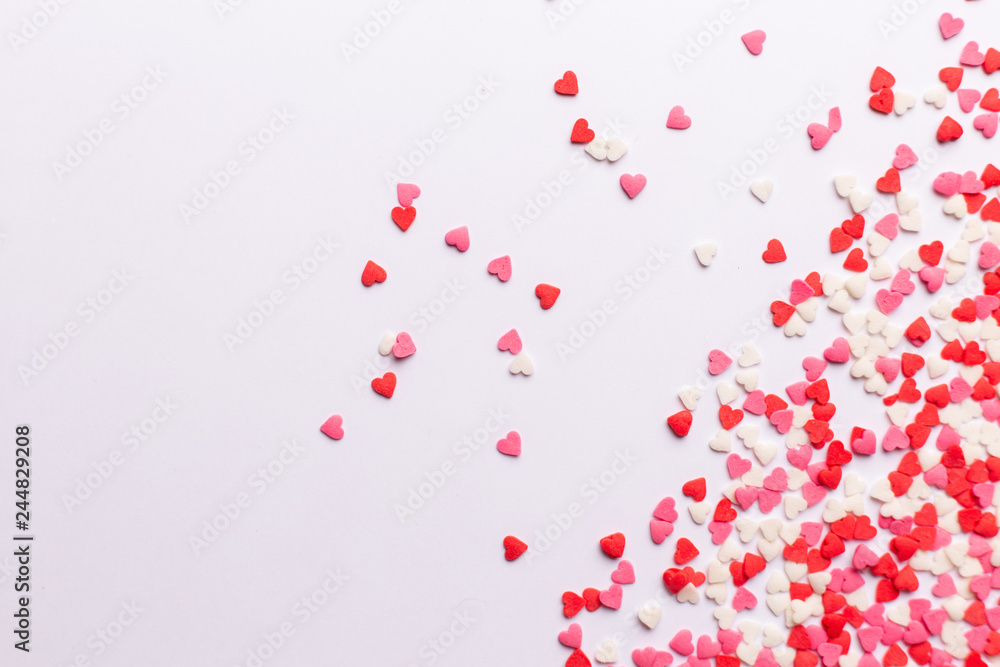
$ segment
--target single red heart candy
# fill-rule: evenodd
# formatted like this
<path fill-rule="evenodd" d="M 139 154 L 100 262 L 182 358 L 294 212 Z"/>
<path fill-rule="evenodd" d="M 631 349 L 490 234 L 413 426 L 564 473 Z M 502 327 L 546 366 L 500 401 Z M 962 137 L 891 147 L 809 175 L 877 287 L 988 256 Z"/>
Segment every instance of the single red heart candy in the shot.
<path fill-rule="evenodd" d="M 515 537 L 511 536 L 506 536 L 503 541 L 503 543 L 505 550 L 505 557 L 507 561 L 513 561 L 520 557 L 528 548 L 527 544 Z"/>
<path fill-rule="evenodd" d="M 980 107 L 992 112 L 1000 112 L 1000 95 L 997 88 L 989 88 L 980 101 Z"/>
<path fill-rule="evenodd" d="M 843 265 L 845 269 L 857 272 L 862 272 L 868 270 L 868 261 L 864 259 L 862 248 L 854 248 L 849 254 Z"/>
<path fill-rule="evenodd" d="M 785 261 L 787 258 L 783 245 L 779 240 L 775 239 L 768 240 L 767 248 L 762 255 L 764 262 L 769 263 L 777 263 Z"/>
<path fill-rule="evenodd" d="M 870 87 L 871 91 L 876 92 L 886 88 L 890 88 L 895 84 L 895 80 L 894 76 L 882 67 L 878 66 L 874 71 L 870 81 Z"/>
<path fill-rule="evenodd" d="M 589 143 L 593 141 L 596 135 L 594 131 L 589 128 L 587 120 L 580 118 L 575 123 L 571 135 L 571 142 L 576 143 Z"/>
<path fill-rule="evenodd" d="M 984 70 L 987 74 L 991 74 L 998 69 L 1000 69 L 1000 51 L 990 47 L 985 55 L 983 66 Z"/>
<path fill-rule="evenodd" d="M 542 309 L 547 310 L 553 306 L 561 292 L 560 288 L 545 284 L 540 284 L 536 286 L 535 295 L 539 298 Z"/>
<path fill-rule="evenodd" d="M 871 108 L 886 115 L 892 111 L 894 103 L 894 95 L 892 89 L 886 88 L 871 96 L 869 100 L 869 104 Z"/>
<path fill-rule="evenodd" d="M 787 323 L 790 318 L 795 312 L 795 308 L 792 306 L 781 301 L 773 301 L 770 308 L 773 315 L 772 320 L 775 326 L 780 327 Z"/>
<path fill-rule="evenodd" d="M 623 554 L 625 546 L 625 538 L 622 533 L 618 532 L 600 539 L 600 543 L 601 549 L 610 557 L 616 559 L 620 558 Z"/>
<path fill-rule="evenodd" d="M 565 663 L 565 667 L 591 667 L 591 662 L 585 653 L 580 649 L 575 649 Z"/>
<path fill-rule="evenodd" d="M 672 429 L 677 436 L 682 437 L 686 436 L 689 432 L 693 421 L 693 414 L 685 409 L 668 417 L 667 422 L 668 426 Z"/>
<path fill-rule="evenodd" d="M 949 91 L 954 92 L 958 89 L 961 84 L 964 74 L 964 70 L 959 67 L 947 67 L 940 70 L 939 75 L 939 79 L 944 83 L 945 83 Z"/>
<path fill-rule="evenodd" d="M 961 137 L 964 131 L 959 123 L 947 115 L 938 128 L 936 135 L 939 142 L 943 142 L 954 141 Z"/>
<path fill-rule="evenodd" d="M 396 207 L 392 209 L 391 214 L 392 219 L 402 231 L 406 232 L 415 219 L 416 213 L 416 209 L 411 206 L 406 207 Z"/>
<path fill-rule="evenodd" d="M 562 597 L 564 617 L 570 618 L 574 616 L 584 608 L 585 600 L 580 596 L 573 592 L 566 591 Z"/>
<path fill-rule="evenodd" d="M 830 242 L 830 249 L 832 253 L 838 253 L 850 248 L 853 243 L 853 238 L 840 227 L 836 227 L 831 230 L 829 242 Z"/>
<path fill-rule="evenodd" d="M 584 590 L 582 596 L 585 602 L 586 609 L 590 612 L 595 611 L 601 607 L 601 603 L 599 599 L 600 591 L 595 588 L 589 587 Z"/>
<path fill-rule="evenodd" d="M 396 385 L 397 378 L 393 372 L 388 372 L 381 378 L 375 377 L 370 384 L 375 392 L 387 398 L 392 398 Z"/>
<path fill-rule="evenodd" d="M 690 497 L 696 502 L 701 502 L 706 497 L 707 489 L 706 479 L 703 477 L 686 482 L 682 487 L 682 491 L 683 495 Z"/>
<path fill-rule="evenodd" d="M 891 167 L 885 173 L 884 177 L 877 179 L 876 186 L 879 191 L 885 193 L 899 193 L 901 189 L 900 178 L 897 168 Z"/>
<path fill-rule="evenodd" d="M 362 282 L 366 287 L 370 287 L 376 282 L 381 283 L 385 281 L 387 277 L 386 271 L 380 266 L 373 261 L 369 260 L 363 270 L 362 277 Z"/>
<path fill-rule="evenodd" d="M 841 225 L 841 229 L 846 233 L 855 239 L 861 239 L 863 235 L 865 226 L 865 220 L 864 216 L 860 214 L 857 214 L 850 219 L 844 221 Z"/>
<path fill-rule="evenodd" d="M 566 71 L 561 79 L 557 80 L 554 85 L 555 92 L 564 95 L 575 95 L 579 92 L 577 75 L 572 71 Z"/>
<path fill-rule="evenodd" d="M 918 250 L 918 254 L 921 259 L 931 265 L 937 265 L 939 262 L 943 253 L 943 243 L 940 241 L 935 241 L 929 244 L 921 245 Z"/>

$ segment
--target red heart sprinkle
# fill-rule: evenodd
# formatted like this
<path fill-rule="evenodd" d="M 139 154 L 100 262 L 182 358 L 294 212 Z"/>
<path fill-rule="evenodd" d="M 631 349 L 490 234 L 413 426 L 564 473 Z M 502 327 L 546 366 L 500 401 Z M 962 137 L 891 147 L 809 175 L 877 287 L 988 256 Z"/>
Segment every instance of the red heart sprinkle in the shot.
<path fill-rule="evenodd" d="M 560 288 L 545 284 L 540 284 L 536 286 L 535 295 L 539 298 L 542 309 L 547 310 L 553 306 L 561 292 Z"/>
<path fill-rule="evenodd" d="M 505 548 L 505 557 L 507 561 L 513 561 L 520 557 L 527 549 L 529 546 L 517 538 L 512 536 L 506 536 L 503 541 L 503 544 Z"/>
<path fill-rule="evenodd" d="M 400 207 L 393 208 L 391 212 L 391 218 L 400 229 L 405 232 L 410 227 L 414 220 L 416 215 L 416 208 L 409 206 L 404 208 Z"/>
<path fill-rule="evenodd" d="M 575 95 L 579 92 L 577 76 L 573 71 L 566 71 L 561 79 L 557 80 L 554 85 L 555 92 L 564 95 Z"/>
<path fill-rule="evenodd" d="M 381 283 L 385 281 L 387 277 L 386 271 L 380 266 L 373 261 L 369 260 L 363 270 L 362 275 L 362 282 L 366 287 L 370 287 L 376 282 Z"/>
<path fill-rule="evenodd" d="M 768 242 L 766 251 L 761 255 L 765 263 L 779 263 L 785 261 L 787 258 L 785 251 L 781 242 L 776 239 L 772 239 Z"/>
<path fill-rule="evenodd" d="M 392 397 L 395 389 L 397 380 L 396 375 L 392 372 L 388 372 L 381 378 L 376 377 L 372 380 L 371 385 L 374 391 L 379 394 L 388 398 Z"/>
<path fill-rule="evenodd" d="M 575 123 L 571 135 L 571 142 L 576 143 L 589 143 L 595 139 L 595 131 L 589 128 L 587 120 L 580 118 Z"/>

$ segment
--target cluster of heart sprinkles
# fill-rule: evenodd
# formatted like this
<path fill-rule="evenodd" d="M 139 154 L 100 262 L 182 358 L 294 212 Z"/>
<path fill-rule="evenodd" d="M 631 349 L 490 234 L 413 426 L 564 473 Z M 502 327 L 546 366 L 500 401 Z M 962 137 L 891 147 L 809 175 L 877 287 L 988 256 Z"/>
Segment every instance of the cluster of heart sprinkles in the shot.
<path fill-rule="evenodd" d="M 667 549 L 671 567 L 652 575 L 662 580 L 664 596 L 626 606 L 627 588 L 640 574 L 626 556 L 626 535 L 617 532 L 598 541 L 604 556 L 615 563 L 609 583 L 561 594 L 562 613 L 568 619 L 605 608 L 632 615 L 650 632 L 666 613 L 675 620 L 691 612 L 665 610 L 664 605 L 715 605 L 710 616 L 719 628 L 714 636 L 672 626 L 667 640 L 642 639 L 627 648 L 607 639 L 592 653 L 584 650 L 584 626 L 573 621 L 557 635 L 567 651 L 566 667 L 631 661 L 638 667 L 665 667 L 676 661 L 694 667 L 865 667 L 915 665 L 979 667 L 1000 662 L 1000 543 L 997 520 L 1000 484 L 1000 173 L 994 164 L 969 165 L 964 173 L 939 173 L 932 183 L 945 214 L 964 222 L 957 239 L 912 245 L 894 267 L 883 253 L 923 226 L 916 195 L 903 189 L 899 173 L 920 162 L 916 153 L 904 143 L 871 188 L 895 199 L 897 212 L 872 216 L 874 195 L 852 174 L 836 175 L 833 185 L 852 213 L 829 233 L 828 250 L 844 270 L 793 279 L 787 298 L 772 302 L 773 324 L 787 336 L 805 336 L 823 300 L 847 331 L 802 360 L 803 376 L 772 392 L 758 386 L 761 354 L 748 343 L 735 360 L 720 349 L 708 352 L 708 373 L 717 379 L 717 402 L 703 418 L 717 420 L 720 428 L 708 448 L 724 456 L 728 484 L 709 499 L 710 480 L 689 480 L 651 508 L 649 539 Z M 959 66 L 945 67 L 923 99 L 940 110 L 953 92 L 963 113 L 973 114 L 971 125 L 988 140 L 996 134 L 1000 100 L 996 87 L 982 92 L 961 86 L 967 71 L 980 68 L 988 75 L 1000 68 L 1000 51 L 969 42 L 960 50 Z M 881 400 L 889 425 L 834 426 L 836 373 L 868 400 Z M 897 89 L 894 75 L 878 66 L 871 77 L 868 104 L 876 113 L 902 115 L 916 103 L 914 96 Z M 688 436 L 703 396 L 699 388 L 687 387 L 678 392 L 682 408 L 667 418 L 668 430 L 680 440 Z M 584 143 L 593 157 L 603 159 L 614 141 L 597 139 L 584 118 L 573 126 L 571 141 Z M 817 151 L 841 128 L 840 108 L 833 108 L 827 125 L 812 124 L 806 133 Z M 894 469 L 884 478 L 866 482 L 857 470 L 868 457 L 885 457 Z M 954 142 L 964 135 L 963 123 L 946 115 L 935 132 L 938 143 Z M 938 20 L 942 37 L 949 41 L 963 30 L 965 22 L 946 13 Z M 704 532 L 682 536 L 674 534 L 681 507 Z M 768 240 L 762 261 L 777 264 L 787 259 L 780 239 Z M 708 267 L 720 249 L 712 242 L 694 248 L 698 262 Z M 766 34 L 757 30 L 742 37 L 751 54 L 761 55 Z M 515 560 L 529 548 L 514 536 L 504 539 L 506 559 Z M 641 191 L 646 178 L 624 174 L 620 184 L 631 198 Z M 560 95 L 577 93 L 577 78 L 569 71 L 555 86 Z M 691 123 L 679 106 L 669 113 L 668 128 L 682 129 Z M 927 314 L 901 320 L 897 310 L 918 300 Z M 774 186 L 770 181 L 751 184 L 751 193 L 766 202 Z M 935 295 L 947 285 L 957 285 L 951 298 Z M 815 507 L 816 521 L 802 521 L 799 516 Z M 784 438 L 785 456 L 768 439 Z M 701 554 L 713 558 L 700 568 L 693 565 Z M 738 438 L 746 455 L 732 451 Z"/>

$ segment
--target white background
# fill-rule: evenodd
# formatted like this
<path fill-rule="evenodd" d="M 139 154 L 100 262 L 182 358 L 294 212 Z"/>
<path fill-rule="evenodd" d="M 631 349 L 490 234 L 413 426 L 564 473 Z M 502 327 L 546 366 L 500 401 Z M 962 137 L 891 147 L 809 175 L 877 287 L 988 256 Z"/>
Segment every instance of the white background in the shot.
<path fill-rule="evenodd" d="M 410 0 L 358 55 L 342 51 L 387 3 L 247 0 L 221 17 L 210 0 L 161 2 L 69 2 L 24 45 L 0 48 L 5 103 L 0 107 L 0 284 L 3 429 L 11 451 L 0 459 L 2 536 L 13 521 L 13 427 L 24 422 L 32 427 L 33 655 L 13 651 L 9 629 L 15 600 L 7 556 L 0 596 L 0 664 L 95 665 L 246 665 L 267 634 L 289 621 L 296 630 L 266 665 L 560 665 L 570 653 L 557 643 L 563 591 L 607 586 L 612 564 L 598 549 L 599 537 L 622 530 L 638 576 L 620 612 L 582 613 L 586 651 L 621 630 L 623 665 L 634 647 L 665 645 L 679 625 L 711 630 L 711 602 L 692 610 L 671 606 L 656 632 L 628 630 L 629 610 L 660 591 L 674 538 L 657 548 L 648 539 L 649 512 L 690 477 L 708 475 L 712 499 L 728 481 L 723 458 L 705 446 L 717 428 L 709 391 L 684 442 L 667 432 L 663 420 L 680 408 L 675 392 L 703 377 L 708 349 L 754 341 L 763 352 L 762 387 L 775 392 L 800 377 L 801 356 L 819 353 L 840 325 L 825 307 L 805 339 L 788 342 L 765 320 L 769 303 L 810 270 L 838 270 L 825 237 L 850 212 L 831 187 L 832 175 L 850 170 L 870 192 L 901 142 L 940 155 L 928 173 L 903 175 L 906 187 L 921 197 L 926 230 L 915 238 L 956 240 L 961 226 L 944 218 L 929 184 L 938 171 L 980 169 L 996 152 L 950 98 L 948 110 L 968 131 L 955 146 L 938 147 L 933 134 L 944 113 L 921 102 L 901 119 L 868 110 L 868 79 L 877 64 L 896 74 L 897 89 L 921 97 L 970 38 L 998 47 L 996 2 L 927 2 L 887 37 L 878 26 L 894 13 L 889 2 L 766 3 L 585 0 L 554 26 L 555 1 L 474 2 Z M 189 224 L 179 211 L 277 110 L 290 112 L 293 121 Z M 422 187 L 416 222 L 404 235 L 388 218 L 396 196 L 385 177 L 439 127 L 447 138 L 407 179 Z M 391 366 L 400 381 L 391 401 L 366 387 L 382 334 L 411 332 L 418 353 Z M 618 163 L 594 162 L 567 138 L 579 116 L 599 130 L 616 119 L 631 150 Z M 717 186 L 769 138 L 780 147 L 753 176 L 774 179 L 774 196 L 763 206 L 742 186 L 724 200 Z M 807 120 L 825 122 L 829 107 L 840 105 L 844 128 L 820 153 L 811 150 L 802 121 L 792 133 L 783 118 L 806 105 L 814 89 L 830 95 Z M 838 433 L 858 424 L 884 430 L 880 407 L 839 369 Z M 189 540 L 242 492 L 253 502 L 209 547 L 196 554 Z M 230 351 L 224 339 L 275 288 L 286 299 L 245 343 Z M 537 369 L 531 378 L 511 376 L 495 341 L 516 326 Z M 115 127 L 72 172 L 59 179 L 52 166 L 106 117 Z M 458 471 L 403 523 L 394 507 L 450 460 Z M 81 330 L 37 376 L 22 382 L 18 369 L 70 322 Z M 319 236 L 340 244 L 333 256 L 296 290 L 282 277 L 314 249 Z M 518 230 L 512 220 L 565 169 L 573 182 L 531 225 Z M 562 359 L 557 350 L 609 298 L 617 310 L 578 352 Z M 91 322 L 77 310 L 124 267 L 135 279 Z M 331 569 L 350 578 L 305 624 L 292 607 L 321 586 Z M 510 415 L 482 450 L 463 462 L 453 447 L 485 424 L 490 408 Z M 293 439 L 304 449 L 261 494 L 249 479 Z M 122 435 L 151 415 L 159 398 L 180 406 L 133 452 Z M 145 611 L 98 656 L 94 635 L 132 601 Z M 148 67 L 167 75 L 124 120 L 111 106 L 141 82 Z M 67 510 L 66 498 L 117 450 L 124 461 L 79 505 Z M 622 452 L 637 461 L 592 503 L 584 487 Z M 670 254 L 668 265 L 627 296 L 621 282 L 645 262 L 652 246 Z M 547 549 L 538 549 L 537 534 L 576 501 L 584 514 Z M 481 78 L 497 82 L 496 91 L 455 128 L 445 115 L 480 87 Z M 10 0 L 0 13 L 0 29 L 17 33 L 42 3 Z M 444 654 L 428 653 L 428 641 L 447 635 L 456 611 L 475 619 Z M 506 563 L 500 541 L 509 533 L 528 541 L 536 558 Z M 498 455 L 493 443 L 511 428 L 522 433 L 524 454 L 516 460 Z M 944 43 L 935 25 L 942 10 L 968 22 L 962 35 Z M 513 258 L 514 277 L 503 285 L 485 271 L 488 260 L 506 253 Z M 579 74 L 581 93 L 572 98 L 555 95 L 551 85 L 568 68 Z M 369 258 L 387 268 L 389 281 L 367 290 L 358 278 Z M 461 294 L 430 324 L 422 318 L 451 280 Z M 443 243 L 446 230 L 468 224 L 473 244 L 464 255 Z M 617 183 L 622 172 L 646 174 L 649 186 L 631 201 Z M 532 290 L 542 281 L 563 289 L 555 308 L 542 312 Z M 346 438 L 334 443 L 317 430 L 331 413 L 344 414 Z M 759 256 L 771 237 L 782 238 L 790 260 L 766 266 Z M 667 111 L 681 103 L 694 122 L 685 133 L 665 129 Z M 739 36 L 755 28 L 769 33 L 762 56 L 750 57 Z M 691 248 L 708 240 L 720 246 L 711 268 L 698 266 Z M 700 35 L 708 47 L 680 71 L 674 60 Z M 707 533 L 682 516 L 677 531 L 708 547 Z M 725 11 L 730 21 L 713 37 L 705 27 Z M 967 73 L 966 85 L 986 89 L 980 71 Z"/>

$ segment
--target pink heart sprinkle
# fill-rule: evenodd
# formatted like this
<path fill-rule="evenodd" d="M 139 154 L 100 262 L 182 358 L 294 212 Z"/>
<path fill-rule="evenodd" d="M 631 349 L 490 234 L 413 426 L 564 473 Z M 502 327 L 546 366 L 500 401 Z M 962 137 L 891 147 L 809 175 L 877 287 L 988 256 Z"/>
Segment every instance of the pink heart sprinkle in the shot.
<path fill-rule="evenodd" d="M 633 199 L 643 190 L 646 185 L 647 181 L 646 177 L 641 174 L 632 175 L 628 174 L 623 174 L 620 178 L 620 185 L 629 197 Z"/>
<path fill-rule="evenodd" d="M 827 363 L 825 360 L 815 357 L 810 356 L 803 359 L 802 365 L 806 373 L 807 381 L 814 382 L 820 378 L 827 367 Z"/>
<path fill-rule="evenodd" d="M 750 53 L 755 56 L 760 55 L 763 49 L 763 44 L 766 39 L 766 33 L 762 30 L 754 30 L 743 35 L 742 35 L 741 39 Z"/>
<path fill-rule="evenodd" d="M 961 64 L 973 67 L 977 67 L 983 64 L 985 60 L 985 55 L 978 51 L 978 43 L 975 41 L 970 41 L 964 46 L 959 60 Z"/>
<path fill-rule="evenodd" d="M 511 329 L 500 338 L 498 342 L 498 349 L 502 351 L 508 351 L 513 354 L 516 355 L 520 353 L 523 347 L 522 341 L 516 329 Z"/>
<path fill-rule="evenodd" d="M 800 406 L 805 405 L 808 399 L 806 393 L 809 383 L 804 381 L 800 381 L 787 386 L 785 389 L 787 395 L 794 405 Z"/>
<path fill-rule="evenodd" d="M 758 496 L 757 500 L 759 509 L 762 513 L 767 514 L 775 507 L 782 502 L 782 497 L 781 493 L 766 488 L 758 490 Z"/>
<path fill-rule="evenodd" d="M 501 282 L 505 282 L 510 279 L 512 272 L 511 258 L 506 255 L 505 256 L 497 258 L 488 263 L 487 269 L 489 273 L 497 276 Z"/>
<path fill-rule="evenodd" d="M 807 283 L 799 279 L 795 279 L 792 283 L 789 301 L 792 305 L 797 305 L 802 303 L 814 296 L 814 289 Z"/>
<path fill-rule="evenodd" d="M 664 542 L 666 538 L 673 532 L 673 524 L 667 521 L 651 520 L 650 523 L 650 532 L 652 541 L 656 544 L 660 544 Z"/>
<path fill-rule="evenodd" d="M 470 246 L 470 241 L 468 227 L 466 226 L 461 226 L 446 233 L 445 240 L 447 244 L 455 247 L 461 252 L 465 252 Z"/>
<path fill-rule="evenodd" d="M 743 587 L 739 587 L 733 597 L 732 604 L 733 609 L 738 612 L 747 609 L 752 609 L 756 607 L 758 600 L 750 591 Z"/>
<path fill-rule="evenodd" d="M 991 315 L 993 311 L 1000 307 L 1000 298 L 992 295 L 978 295 L 973 299 L 978 319 L 985 319 Z"/>
<path fill-rule="evenodd" d="M 773 470 L 763 481 L 764 488 L 776 492 L 783 492 L 788 490 L 788 479 L 787 474 L 784 468 L 778 467 Z"/>
<path fill-rule="evenodd" d="M 834 667 L 838 661 L 842 651 L 842 647 L 838 644 L 827 642 L 822 642 L 817 648 L 817 653 L 821 656 L 823 665 L 825 667 Z"/>
<path fill-rule="evenodd" d="M 846 338 L 839 337 L 834 340 L 832 345 L 824 350 L 824 358 L 831 363 L 844 363 L 850 360 L 850 350 Z"/>
<path fill-rule="evenodd" d="M 960 89 L 956 92 L 961 110 L 966 113 L 970 112 L 975 108 L 975 104 L 979 101 L 982 95 L 981 95 L 980 91 L 973 89 Z"/>
<path fill-rule="evenodd" d="M 686 629 L 682 629 L 672 638 L 668 645 L 673 650 L 684 657 L 691 655 L 694 651 L 694 646 L 692 642 L 692 634 L 690 630 Z"/>
<path fill-rule="evenodd" d="M 745 459 L 734 453 L 727 456 L 727 467 L 731 478 L 734 479 L 740 477 L 751 469 L 752 463 L 749 459 Z"/>
<path fill-rule="evenodd" d="M 937 582 L 932 588 L 931 593 L 938 597 L 949 597 L 958 593 L 957 592 L 954 582 L 949 574 L 944 573 L 940 575 L 939 574 Z"/>
<path fill-rule="evenodd" d="M 712 640 L 710 636 L 706 635 L 702 635 L 697 639 L 696 652 L 698 659 L 707 659 L 716 657 L 721 652 L 722 648 L 720 643 Z"/>
<path fill-rule="evenodd" d="M 497 443 L 497 450 L 501 453 L 506 455 L 515 457 L 521 455 L 521 438 L 518 432 L 512 431 L 507 434 L 506 438 L 500 439 Z"/>
<path fill-rule="evenodd" d="M 890 240 L 895 239 L 898 234 L 899 215 L 895 213 L 889 213 L 878 221 L 875 226 L 875 231 Z"/>
<path fill-rule="evenodd" d="M 671 497 L 666 497 L 660 501 L 652 513 L 654 518 L 662 521 L 671 522 L 676 521 L 678 517 L 678 513 L 675 509 L 675 500 Z"/>
<path fill-rule="evenodd" d="M 987 421 L 994 422 L 1000 417 L 1000 400 L 996 399 L 992 399 L 979 402 L 983 412 L 983 416 Z"/>
<path fill-rule="evenodd" d="M 759 389 L 749 393 L 742 406 L 743 410 L 747 411 L 755 415 L 764 415 L 767 409 L 764 399 L 766 394 L 763 391 Z"/>
<path fill-rule="evenodd" d="M 839 107 L 832 107 L 828 114 L 828 127 L 834 132 L 839 132 L 842 127 L 842 116 Z"/>
<path fill-rule="evenodd" d="M 924 282 L 929 292 L 933 293 L 939 290 L 943 284 L 946 273 L 945 269 L 935 266 L 924 266 L 918 273 L 919 278 Z"/>
<path fill-rule="evenodd" d="M 732 523 L 713 521 L 709 523 L 709 530 L 712 535 L 712 542 L 717 545 L 721 545 L 731 533 L 733 529 Z"/>
<path fill-rule="evenodd" d="M 984 601 L 989 595 L 991 591 L 990 582 L 991 578 L 990 575 L 983 574 L 983 575 L 974 576 L 969 583 L 969 588 L 971 592 L 973 592 L 980 601 Z"/>
<path fill-rule="evenodd" d="M 582 643 L 582 629 L 580 625 L 576 623 L 572 623 L 568 629 L 559 633 L 558 638 L 559 642 L 570 648 L 579 649 Z"/>
<path fill-rule="evenodd" d="M 862 647 L 868 654 L 875 650 L 884 633 L 883 628 L 876 626 L 870 626 L 858 630 L 857 635 Z"/>
<path fill-rule="evenodd" d="M 906 295 L 912 293 L 915 289 L 915 284 L 910 278 L 911 275 L 909 270 L 905 269 L 901 269 L 894 277 L 890 286 L 891 291 Z"/>
<path fill-rule="evenodd" d="M 849 594 L 859 589 L 864 585 L 865 581 L 858 571 L 852 568 L 844 569 L 843 582 L 841 587 L 842 591 Z"/>
<path fill-rule="evenodd" d="M 320 428 L 321 432 L 334 440 L 338 440 L 342 439 L 344 435 L 344 431 L 342 427 L 343 419 L 341 415 L 337 414 L 330 417 Z"/>
<path fill-rule="evenodd" d="M 791 409 L 787 410 L 777 411 L 773 412 L 769 420 L 777 429 L 780 434 L 786 434 L 791 428 L 794 415 Z"/>
<path fill-rule="evenodd" d="M 810 123 L 807 127 L 807 132 L 811 139 L 811 145 L 814 150 L 820 150 L 827 144 L 833 133 L 833 130 L 826 126 L 819 123 Z"/>
<path fill-rule="evenodd" d="M 396 336 L 396 342 L 391 349 L 393 355 L 399 359 L 405 358 L 415 353 L 416 349 L 412 339 L 409 334 L 405 332 L 402 332 Z"/>
<path fill-rule="evenodd" d="M 945 467 L 941 464 L 937 464 L 924 473 L 924 480 L 928 485 L 943 489 L 947 486 L 947 472 Z"/>
<path fill-rule="evenodd" d="M 964 21 L 960 18 L 955 18 L 949 13 L 947 12 L 942 14 L 939 20 L 939 27 L 944 39 L 949 39 L 959 33 L 964 28 Z"/>
<path fill-rule="evenodd" d="M 882 445 L 883 449 L 888 452 L 909 447 L 909 438 L 904 431 L 895 426 L 890 426 L 883 438 Z"/>
<path fill-rule="evenodd" d="M 620 561 L 616 570 L 612 573 L 611 578 L 614 583 L 621 584 L 631 584 L 635 582 L 635 578 L 634 569 L 630 561 L 626 560 Z"/>
<path fill-rule="evenodd" d="M 994 112 L 978 115 L 974 118 L 973 123 L 974 128 L 983 132 L 984 137 L 988 139 L 993 137 L 997 133 L 998 125 L 1000 125 L 1000 121 L 998 121 L 998 114 Z"/>
<path fill-rule="evenodd" d="M 601 604 L 609 608 L 617 610 L 621 607 L 623 588 L 618 584 L 612 584 L 608 589 L 600 592 L 599 596 L 599 600 Z"/>
<path fill-rule="evenodd" d="M 891 383 L 898 375 L 901 364 L 900 360 L 886 357 L 879 357 L 874 364 L 876 371 L 882 373 L 887 383 Z"/>
<path fill-rule="evenodd" d="M 958 190 L 961 179 L 960 175 L 954 172 L 944 172 L 937 176 L 933 183 L 934 190 L 945 197 L 950 197 L 958 193 Z"/>
<path fill-rule="evenodd" d="M 804 470 L 807 468 L 812 456 L 812 449 L 807 445 L 802 445 L 798 447 L 788 450 L 786 457 L 791 465 L 800 470 Z"/>
<path fill-rule="evenodd" d="M 892 163 L 893 167 L 899 170 L 905 169 L 917 163 L 919 158 L 911 148 L 905 144 L 901 144 L 897 147 L 894 159 Z"/>
<path fill-rule="evenodd" d="M 400 206 L 405 207 L 410 207 L 414 199 L 420 197 L 421 191 L 419 187 L 413 184 L 399 183 L 397 186 L 397 196 Z"/>
<path fill-rule="evenodd" d="M 995 491 L 994 485 L 989 483 L 979 483 L 974 485 L 972 491 L 974 496 L 978 499 L 980 507 L 986 508 L 992 505 Z"/>
<path fill-rule="evenodd" d="M 666 124 L 667 128 L 681 130 L 688 129 L 691 125 L 691 119 L 689 116 L 685 115 L 683 107 L 678 105 L 673 107 L 669 112 Z"/>
<path fill-rule="evenodd" d="M 959 403 L 973 394 L 973 389 L 964 378 L 956 377 L 949 382 L 949 394 L 950 400 L 954 403 Z"/>
<path fill-rule="evenodd" d="M 873 431 L 865 429 L 862 434 L 861 438 L 852 440 L 851 445 L 852 452 L 862 455 L 871 455 L 875 453 L 876 449 L 876 437 Z"/>
<path fill-rule="evenodd" d="M 807 507 L 811 507 L 823 500 L 827 493 L 825 487 L 820 486 L 810 481 L 804 484 L 802 488 L 802 494 L 807 503 Z"/>
<path fill-rule="evenodd" d="M 732 359 L 722 351 L 717 349 L 714 349 L 709 352 L 709 363 L 708 370 L 711 375 L 717 375 L 725 371 L 732 363 Z"/>
<path fill-rule="evenodd" d="M 872 567 L 878 563 L 878 557 L 868 546 L 861 544 L 857 546 L 853 556 L 852 565 L 855 570 L 862 570 L 868 567 Z"/>
<path fill-rule="evenodd" d="M 741 487 L 735 490 L 734 495 L 735 500 L 744 511 L 748 511 L 757 500 L 759 492 L 759 489 L 752 487 Z"/>
<path fill-rule="evenodd" d="M 896 292 L 892 292 L 885 289 L 880 289 L 876 294 L 876 305 L 882 313 L 887 315 L 902 305 L 903 299 L 903 294 Z"/>
<path fill-rule="evenodd" d="M 974 171 L 967 171 L 962 176 L 959 185 L 959 193 L 966 194 L 977 194 L 983 191 L 984 187 L 984 183 L 979 179 Z"/>
<path fill-rule="evenodd" d="M 1000 264 L 1000 247 L 991 241 L 983 241 L 983 243 L 979 248 L 979 268 L 984 269 L 991 269 L 998 264 Z M 987 315 L 979 315 L 977 307 L 977 316 L 981 319 L 986 319 Z"/>
<path fill-rule="evenodd" d="M 936 440 L 936 446 L 941 451 L 946 451 L 950 446 L 960 444 L 961 438 L 957 431 L 955 431 L 950 425 L 944 424 Z"/>
<path fill-rule="evenodd" d="M 810 546 L 816 546 L 819 542 L 824 528 L 824 524 L 817 522 L 803 522 L 800 527 L 800 535 L 806 542 Z M 824 496 L 826 492 L 824 489 Z M 822 489 L 825 487 L 819 487 Z"/>
<path fill-rule="evenodd" d="M 729 630 L 720 629 L 717 633 L 717 640 L 720 645 L 722 653 L 733 653 L 736 649 L 743 638 L 742 633 L 736 630 L 729 629 Z"/>

